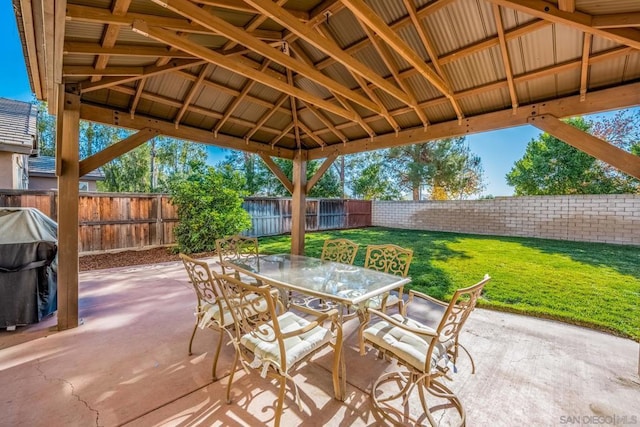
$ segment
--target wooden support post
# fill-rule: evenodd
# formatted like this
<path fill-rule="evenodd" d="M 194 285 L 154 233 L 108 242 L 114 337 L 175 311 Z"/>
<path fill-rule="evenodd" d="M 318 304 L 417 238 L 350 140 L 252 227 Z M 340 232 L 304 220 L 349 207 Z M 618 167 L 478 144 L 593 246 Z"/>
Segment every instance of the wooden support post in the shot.
<path fill-rule="evenodd" d="M 60 173 L 58 180 L 59 201 L 58 206 L 58 274 L 57 278 L 58 296 L 58 304 L 57 317 L 59 331 L 77 327 L 79 322 L 78 309 L 78 274 L 79 270 L 78 253 L 78 238 L 79 216 L 78 212 L 79 190 L 79 138 L 80 98 L 78 94 L 66 92 L 65 84 L 60 84 L 58 90 L 58 96 L 64 97 L 64 101 L 58 104 L 64 108 L 57 110 L 57 125 L 59 130 L 57 134 L 60 140 L 56 141 L 59 155 L 57 162 L 60 166 Z"/>
<path fill-rule="evenodd" d="M 291 253 L 295 255 L 304 255 L 305 232 L 306 218 L 306 169 L 307 165 L 306 158 L 306 154 L 301 151 L 297 151 L 293 160 L 293 182 L 292 205 L 291 244 Z"/>

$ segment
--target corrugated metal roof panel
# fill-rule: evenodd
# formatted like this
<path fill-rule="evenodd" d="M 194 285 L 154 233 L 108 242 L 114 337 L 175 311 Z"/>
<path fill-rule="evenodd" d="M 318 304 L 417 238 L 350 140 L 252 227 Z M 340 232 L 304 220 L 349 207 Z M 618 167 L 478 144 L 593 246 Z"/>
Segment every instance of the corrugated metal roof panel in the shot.
<path fill-rule="evenodd" d="M 97 42 L 101 40 L 105 25 L 97 23 L 80 22 L 78 21 L 71 20 L 65 22 L 66 40 L 71 41 L 90 41 Z M 146 41 L 148 44 L 148 39 Z"/>
<path fill-rule="evenodd" d="M 591 65 L 589 72 L 589 88 L 592 89 L 604 86 L 608 86 L 620 82 L 623 76 L 621 70 L 623 70 L 627 62 L 627 56 L 623 56 L 604 61 L 602 61 Z"/>
<path fill-rule="evenodd" d="M 443 68 L 449 77 L 455 92 L 486 84 L 506 78 L 506 76 L 499 47 L 496 46 L 459 59 L 459 60 L 444 65 Z"/>
<path fill-rule="evenodd" d="M 328 22 L 325 23 L 338 45 L 344 48 L 349 46 L 357 42 L 366 37 L 366 36 L 359 23 L 355 19 L 352 13 L 348 9 L 344 8 L 339 12 L 330 16 Z"/>
<path fill-rule="evenodd" d="M 640 78 L 640 52 L 636 50 L 627 57 L 628 59 L 625 69 L 623 80 L 626 81 L 632 81 Z"/>
<path fill-rule="evenodd" d="M 410 87 L 416 98 L 419 102 L 423 102 L 435 98 L 440 97 L 442 94 L 429 82 L 420 74 L 415 74 L 405 80 L 405 83 Z"/>
<path fill-rule="evenodd" d="M 450 102 L 448 102 L 426 108 L 425 109 L 426 115 L 432 124 L 456 119 L 456 114 Z"/>
<path fill-rule="evenodd" d="M 511 61 L 513 74 L 518 75 L 555 64 L 554 53 L 554 34 L 552 26 L 550 26 L 535 32 L 524 35 L 518 39 L 512 40 L 507 43 L 509 55 Z"/>
<path fill-rule="evenodd" d="M 369 0 L 367 3 L 373 10 L 377 12 L 377 15 L 383 18 L 387 24 L 391 24 L 406 16 L 407 15 L 407 11 L 402 1 L 400 0 Z"/>
<path fill-rule="evenodd" d="M 579 67 L 575 69 L 556 74 L 556 78 L 557 90 L 556 96 L 564 96 L 572 94 L 579 93 L 580 87 L 580 81 L 581 71 Z"/>
<path fill-rule="evenodd" d="M 340 63 L 336 63 L 332 65 L 325 68 L 322 72 L 333 80 L 348 88 L 358 87 L 358 84 L 350 72 L 345 69 Z M 357 56 L 356 59 L 360 59 Z"/>
<path fill-rule="evenodd" d="M 636 12 L 640 11 L 640 2 L 637 0 L 617 0 L 613 1 L 593 0 L 576 0 L 576 10 L 589 14 L 596 15 L 621 13 L 632 12 Z"/>
<path fill-rule="evenodd" d="M 555 63 L 561 63 L 572 59 L 581 58 L 582 54 L 583 42 L 584 37 L 582 32 L 566 26 L 558 25 L 554 25 L 555 35 L 554 33 L 555 41 L 554 45 L 555 53 Z"/>
<path fill-rule="evenodd" d="M 480 8 L 477 0 L 459 0 L 449 4 L 448 6 L 424 18 L 425 26 L 429 35 L 430 39 L 434 41 L 439 55 L 461 48 L 494 33 L 493 26 L 493 19 L 485 16 L 484 10 Z"/>
<path fill-rule="evenodd" d="M 620 45 L 614 41 L 597 36 L 592 36 L 591 52 L 596 53 L 602 51 L 608 50 L 616 47 Z"/>

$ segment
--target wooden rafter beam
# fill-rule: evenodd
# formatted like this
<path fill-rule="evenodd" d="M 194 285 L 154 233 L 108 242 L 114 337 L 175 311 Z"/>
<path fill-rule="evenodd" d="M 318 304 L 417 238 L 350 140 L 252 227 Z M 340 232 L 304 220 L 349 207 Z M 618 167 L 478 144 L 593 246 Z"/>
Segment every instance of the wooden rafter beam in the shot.
<path fill-rule="evenodd" d="M 251 13 L 255 14 L 259 12 L 254 8 L 248 5 L 241 1 L 237 0 L 196 0 L 193 2 L 200 4 L 210 6 L 247 13 Z M 303 22 L 307 22 L 310 18 L 310 14 L 306 12 L 298 10 L 292 9 L 286 9 L 287 11 L 298 19 Z"/>
<path fill-rule="evenodd" d="M 396 62 L 392 56 L 386 44 L 382 43 L 375 33 L 373 33 L 369 27 L 358 21 L 370 40 L 372 45 L 380 56 L 396 82 L 411 98 L 411 107 L 422 122 L 424 127 L 428 126 L 429 121 L 424 112 L 418 105 L 417 99 L 411 88 L 399 75 L 399 68 Z"/>
<path fill-rule="evenodd" d="M 254 80 L 249 80 L 245 85 L 241 92 L 234 99 L 227 109 L 224 113 L 222 118 L 218 121 L 213 129 L 214 134 L 217 134 L 227 120 L 228 120 L 256 83 Z M 259 71 L 264 71 L 268 66 L 270 62 L 268 59 L 265 59 Z"/>
<path fill-rule="evenodd" d="M 300 133 L 296 101 L 294 97 L 290 95 L 290 105 L 292 122 L 294 125 L 294 130 L 296 145 L 299 150 L 301 147 Z M 287 77 L 287 81 L 290 86 L 294 87 L 293 75 L 290 69 L 286 70 Z"/>
<path fill-rule="evenodd" d="M 433 124 L 426 130 L 416 128 L 403 131 L 397 136 L 392 134 L 382 135 L 369 139 L 352 140 L 349 144 L 326 147 L 322 150 L 318 148 L 309 151 L 309 159 L 323 158 L 334 152 L 340 155 L 386 148 L 402 145 L 406 145 L 456 136 L 466 135 L 488 131 L 524 125 L 528 123 L 528 119 L 537 115 L 548 114 L 558 117 L 568 117 L 595 113 L 601 111 L 627 108 L 640 105 L 640 83 L 633 83 L 613 88 L 590 92 L 586 100 L 581 102 L 579 95 L 551 100 L 519 107 L 515 114 L 511 109 L 464 118 L 464 126 L 460 126 L 456 120 Z"/>
<path fill-rule="evenodd" d="M 172 122 L 159 120 L 155 118 L 149 118 L 138 115 L 132 117 L 126 112 L 85 104 L 81 104 L 80 117 L 82 119 L 118 127 L 140 130 L 146 128 L 155 129 L 160 134 L 175 138 L 249 152 L 256 152 L 264 150 L 264 144 L 258 143 L 227 135 L 219 134 L 216 138 L 212 132 L 183 125 L 176 129 Z M 273 150 L 273 155 L 284 158 L 292 159 L 295 151 L 275 146 Z"/>
<path fill-rule="evenodd" d="M 498 36 L 501 55 L 506 76 L 513 110 L 515 111 L 518 107 L 518 99 L 514 82 L 514 79 L 509 55 L 502 18 L 499 5 L 493 4 L 492 8 Z"/>
<path fill-rule="evenodd" d="M 402 40 L 363 0 L 343 0 L 343 4 L 361 21 L 374 31 L 399 55 L 420 72 L 421 75 L 428 81 L 439 91 L 449 99 L 453 99 L 453 94 L 452 90 L 447 83 L 430 68 L 421 57 Z"/>
<path fill-rule="evenodd" d="M 263 153 L 258 153 L 261 158 L 269 169 L 278 179 L 289 192 L 293 194 L 293 188 L 294 190 L 293 184 L 280 168 L 273 160 L 270 156 Z"/>
<path fill-rule="evenodd" d="M 364 78 L 351 69 L 346 68 L 358 84 L 371 100 L 377 104 L 380 109 L 380 114 L 389 124 L 395 131 L 399 131 L 400 127 L 393 117 L 389 113 L 380 99 L 375 93 L 374 89 L 368 87 L 368 85 Z M 331 33 L 324 26 L 319 25 L 315 28 L 322 36 L 329 40 L 337 46 L 335 39 Z M 412 100 L 410 96 L 408 100 Z"/>
<path fill-rule="evenodd" d="M 589 61 L 591 46 L 592 39 L 592 35 L 585 32 L 583 42 L 583 47 L 581 65 L 580 92 L 582 102 L 586 97 L 588 81 Z"/>
<path fill-rule="evenodd" d="M 558 8 L 563 11 L 572 13 L 575 12 L 575 0 L 558 0 Z"/>
<path fill-rule="evenodd" d="M 117 41 L 120 29 L 120 26 L 107 24 L 102 37 L 101 44 L 102 48 L 113 48 Z M 120 16 L 125 15 L 130 5 L 131 0 L 115 0 L 112 6 L 111 11 L 112 14 Z M 101 54 L 96 59 L 93 66 L 98 70 L 106 68 L 109 59 L 109 55 Z M 101 75 L 97 74 L 92 76 L 91 81 L 97 81 L 101 79 Z"/>
<path fill-rule="evenodd" d="M 297 126 L 300 130 L 302 130 L 305 134 L 319 145 L 319 146 L 324 147 L 326 146 L 326 143 L 318 136 L 307 126 L 301 121 L 298 121 Z"/>
<path fill-rule="evenodd" d="M 309 180 L 306 185 L 306 192 L 308 193 L 326 172 L 330 167 L 334 163 L 338 156 L 335 153 L 328 156 L 327 157 L 314 174 Z"/>
<path fill-rule="evenodd" d="M 294 123 L 292 122 L 275 137 L 269 143 L 272 149 L 273 149 L 278 142 L 294 128 Z"/>
<path fill-rule="evenodd" d="M 139 75 L 124 77 L 117 77 L 105 78 L 98 82 L 83 83 L 81 87 L 81 92 L 84 93 L 127 83 L 138 80 L 142 78 L 146 78 L 170 72 L 193 67 L 204 64 L 207 61 L 196 59 L 191 60 L 177 60 L 171 61 L 165 65 L 159 66 L 154 65 L 143 67 L 143 72 Z"/>
<path fill-rule="evenodd" d="M 247 24 L 244 28 L 246 32 L 250 32 L 256 29 L 266 21 L 268 17 L 260 15 L 254 17 L 249 24 Z M 230 40 L 223 46 L 223 50 L 232 49 L 237 43 L 236 41 Z M 277 4 L 280 6 L 285 4 L 289 0 L 277 0 Z M 256 13 L 258 12 L 254 9 L 252 13 Z"/>
<path fill-rule="evenodd" d="M 632 47 L 636 49 L 640 49 L 640 31 L 633 28 L 615 28 L 609 29 L 597 28 L 592 25 L 593 16 L 577 11 L 572 13 L 560 10 L 555 4 L 542 0 L 488 0 L 493 3 L 541 18 L 557 24 L 560 24 L 625 45 Z"/>
<path fill-rule="evenodd" d="M 137 84 L 135 94 L 132 99 L 130 104 L 129 111 L 132 118 L 134 117 L 137 106 L 142 95 L 144 90 L 145 82 L 146 84 L 146 79 L 141 79 Z"/>
<path fill-rule="evenodd" d="M 532 125 L 576 148 L 598 159 L 603 161 L 636 178 L 640 179 L 640 156 L 636 156 L 609 143 L 572 126 L 562 121 L 550 114 L 545 114 L 529 118 L 528 122 Z"/>
<path fill-rule="evenodd" d="M 408 12 L 412 22 L 427 53 L 436 72 L 447 85 L 450 89 L 452 86 L 450 80 L 448 79 L 442 66 L 440 65 L 436 49 L 426 31 L 423 25 L 422 20 L 418 17 L 416 8 L 413 0 L 404 0 L 405 7 Z M 456 98 L 452 95 L 449 99 L 458 118 L 460 121 L 464 116 L 462 110 Z"/>
<path fill-rule="evenodd" d="M 337 129 L 333 123 L 320 111 L 313 106 L 303 101 L 302 102 L 310 112 L 316 116 L 320 121 L 344 143 L 348 142 L 348 138 L 344 135 L 344 133 Z"/>
<path fill-rule="evenodd" d="M 282 94 L 278 100 L 273 106 L 273 108 L 268 109 L 258 121 L 255 125 L 248 133 L 244 135 L 244 140 L 249 140 L 257 131 L 261 129 L 264 124 L 277 112 L 278 112 L 282 105 L 287 99 L 289 96 L 286 94 Z"/>
<path fill-rule="evenodd" d="M 592 26 L 595 28 L 615 28 L 636 27 L 640 27 L 640 12 L 636 12 L 634 13 L 608 14 L 604 15 L 593 16 L 592 21 Z"/>
<path fill-rule="evenodd" d="M 358 74 L 395 98 L 407 105 L 410 105 L 410 98 L 400 89 L 390 84 L 382 77 L 373 72 L 370 68 L 343 51 L 335 42 L 326 38 L 318 37 L 317 32 L 307 25 L 302 24 L 285 10 L 274 3 L 270 0 L 245 0 L 245 2 L 251 5 L 275 21 L 287 28 L 298 37 L 309 43 L 313 46 L 326 54 L 335 58 L 349 70 Z"/>
<path fill-rule="evenodd" d="M 192 101 L 195 95 L 200 89 L 202 83 L 207 76 L 213 68 L 212 64 L 205 64 L 202 68 L 198 76 L 197 81 L 193 82 L 187 94 L 184 99 L 183 104 L 174 119 L 174 124 L 178 126 L 183 117 Z"/>
<path fill-rule="evenodd" d="M 160 3 L 170 10 L 192 20 L 197 23 L 253 50 L 261 55 L 286 67 L 302 75 L 334 92 L 338 93 L 356 103 L 376 113 L 380 113 L 378 106 L 373 102 L 354 92 L 312 67 L 295 60 L 288 55 L 266 44 L 209 12 L 205 11 L 186 0 L 152 0 L 155 2 Z"/>
<path fill-rule="evenodd" d="M 24 30 L 23 33 L 23 41 L 27 54 L 25 57 L 30 73 L 32 77 L 31 80 L 35 94 L 38 99 L 45 99 L 40 79 L 41 78 L 38 65 L 36 44 L 36 37 L 34 25 L 33 7 L 30 0 L 20 0 L 20 7 L 16 9 L 16 13 L 17 19 L 21 19 Z"/>
<path fill-rule="evenodd" d="M 164 57 L 184 59 L 193 59 L 192 55 L 177 51 L 172 52 L 165 47 L 161 47 L 143 46 L 135 44 L 120 44 L 111 48 L 103 48 L 100 44 L 88 42 L 65 42 L 63 52 L 66 55 L 94 55 L 117 56 L 155 57 L 159 58 Z"/>
<path fill-rule="evenodd" d="M 211 34 L 211 30 L 190 22 L 190 20 L 138 13 L 127 13 L 124 15 L 114 15 L 107 9 L 98 8 L 70 4 L 67 7 L 67 19 L 73 21 L 122 26 L 131 27 L 136 20 L 143 21 L 152 26 L 157 26 L 184 33 Z M 251 34 L 260 39 L 272 41 L 282 40 L 282 35 L 279 31 L 263 30 L 256 30 Z M 241 26 L 240 30 L 245 31 Z"/>
<path fill-rule="evenodd" d="M 119 67 L 97 68 L 93 66 L 64 66 L 62 70 L 63 76 L 67 77 L 88 76 L 140 76 L 144 74 L 145 67 Z"/>
<path fill-rule="evenodd" d="M 291 87 L 285 82 L 247 66 L 235 58 L 230 58 L 212 51 L 194 42 L 179 37 L 176 33 L 159 28 L 147 26 L 144 22 L 136 22 L 133 27 L 135 31 L 188 52 L 207 61 L 250 79 L 256 80 L 264 85 L 305 100 L 319 107 L 332 112 L 349 120 L 355 120 L 356 118 L 353 113 L 337 106 L 305 91 L 295 87 Z"/>
<path fill-rule="evenodd" d="M 81 177 L 102 166 L 112 160 L 130 151 L 158 135 L 158 131 L 150 128 L 144 128 L 116 143 L 109 146 L 97 153 L 80 161 L 79 170 L 79 176 Z"/>

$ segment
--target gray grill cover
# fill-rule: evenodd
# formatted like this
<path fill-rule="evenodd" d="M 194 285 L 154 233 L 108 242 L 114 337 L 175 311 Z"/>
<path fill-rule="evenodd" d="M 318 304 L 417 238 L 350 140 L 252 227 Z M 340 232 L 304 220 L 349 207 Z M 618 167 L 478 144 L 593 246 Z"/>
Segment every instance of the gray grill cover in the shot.
<path fill-rule="evenodd" d="M 0 208 L 0 327 L 29 324 L 39 322 L 43 317 L 57 311 L 57 224 L 37 209 L 31 208 Z"/>

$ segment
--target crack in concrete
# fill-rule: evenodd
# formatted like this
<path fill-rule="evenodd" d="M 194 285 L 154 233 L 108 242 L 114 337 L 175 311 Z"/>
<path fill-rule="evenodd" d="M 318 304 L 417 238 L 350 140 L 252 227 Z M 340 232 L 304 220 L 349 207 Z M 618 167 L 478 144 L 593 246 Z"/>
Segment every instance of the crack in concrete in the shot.
<path fill-rule="evenodd" d="M 37 359 L 36 369 L 37 369 L 43 379 L 48 382 L 58 381 L 63 383 L 67 385 L 71 388 L 71 395 L 78 401 L 85 405 L 88 410 L 95 413 L 96 415 L 95 417 L 96 427 L 101 427 L 100 422 L 99 424 L 100 415 L 99 411 L 91 407 L 89 403 L 80 397 L 80 395 L 75 392 L 75 388 L 73 384 L 69 381 L 63 378 L 49 378 L 44 372 L 41 368 L 41 360 Z"/>

